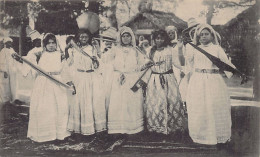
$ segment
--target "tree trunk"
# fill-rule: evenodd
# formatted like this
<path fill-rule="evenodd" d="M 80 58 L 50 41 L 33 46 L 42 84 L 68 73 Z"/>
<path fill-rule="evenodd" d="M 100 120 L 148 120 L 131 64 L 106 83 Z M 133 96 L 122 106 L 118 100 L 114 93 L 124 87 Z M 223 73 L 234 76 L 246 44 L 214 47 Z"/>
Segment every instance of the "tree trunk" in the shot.
<path fill-rule="evenodd" d="M 97 14 L 99 14 L 99 7 L 100 3 L 95 1 L 89 1 L 89 6 L 88 7 L 89 11 L 93 12 Z"/>
<path fill-rule="evenodd" d="M 24 48 L 25 43 L 24 43 L 26 40 L 26 25 L 24 20 L 22 20 L 21 23 L 20 35 L 19 40 L 19 55 L 25 55 L 25 46 Z"/>
<path fill-rule="evenodd" d="M 206 20 L 207 24 L 211 25 L 212 17 L 213 19 L 213 14 L 215 10 L 214 8 L 214 4 L 212 2 L 210 5 L 209 3 L 208 10 L 208 11 L 206 15 Z"/>
<path fill-rule="evenodd" d="M 111 27 L 113 27 L 117 29 L 118 29 L 118 25 L 116 15 L 117 5 L 118 1 L 116 0 L 111 0 L 111 5 L 110 12 L 111 10 L 111 15 L 109 15 L 109 18 L 108 16 L 110 23 Z"/>

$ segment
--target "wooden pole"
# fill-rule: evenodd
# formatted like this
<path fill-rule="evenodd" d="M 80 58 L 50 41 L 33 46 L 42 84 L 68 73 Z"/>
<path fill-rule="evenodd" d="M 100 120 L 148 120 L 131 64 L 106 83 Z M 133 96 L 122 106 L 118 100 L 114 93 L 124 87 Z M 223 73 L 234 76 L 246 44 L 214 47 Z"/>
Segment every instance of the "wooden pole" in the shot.
<path fill-rule="evenodd" d="M 23 19 L 21 22 L 20 29 L 19 42 L 19 55 L 22 56 L 22 50 L 23 46 L 22 41 L 22 31 Z"/>
<path fill-rule="evenodd" d="M 19 43 L 19 55 L 23 56 L 25 53 L 24 47 L 25 49 L 24 45 L 25 47 L 24 42 L 25 44 L 27 34 L 26 33 L 26 25 L 24 19 L 22 19 L 21 22 L 20 28 Z"/>

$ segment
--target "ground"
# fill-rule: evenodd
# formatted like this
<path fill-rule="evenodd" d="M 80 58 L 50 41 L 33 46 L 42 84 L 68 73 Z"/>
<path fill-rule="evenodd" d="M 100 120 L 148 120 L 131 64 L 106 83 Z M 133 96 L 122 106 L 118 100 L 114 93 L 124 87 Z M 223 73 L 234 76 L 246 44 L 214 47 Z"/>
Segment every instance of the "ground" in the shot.
<path fill-rule="evenodd" d="M 240 86 L 240 78 L 234 76 L 231 80 L 225 79 L 230 91 L 232 110 L 232 135 L 230 143 L 222 147 L 200 145 L 192 143 L 188 136 L 182 138 L 174 137 L 174 138 L 151 134 L 144 132 L 138 135 L 130 136 L 111 141 L 106 142 L 105 147 L 93 146 L 88 142 L 80 140 L 75 142 L 67 141 L 60 142 L 36 143 L 27 138 L 26 139 L 28 121 L 27 117 L 18 113 L 26 112 L 27 108 L 22 107 L 18 102 L 11 104 L 5 104 L 3 112 L 4 120 L 0 127 L 0 156 L 77 156 L 120 156 L 166 156 L 182 157 L 186 156 L 199 157 L 206 157 L 232 156 L 236 157 L 241 156 L 255 157 L 259 156 L 259 123 L 260 103 L 252 100 L 252 79 L 246 84 Z"/>

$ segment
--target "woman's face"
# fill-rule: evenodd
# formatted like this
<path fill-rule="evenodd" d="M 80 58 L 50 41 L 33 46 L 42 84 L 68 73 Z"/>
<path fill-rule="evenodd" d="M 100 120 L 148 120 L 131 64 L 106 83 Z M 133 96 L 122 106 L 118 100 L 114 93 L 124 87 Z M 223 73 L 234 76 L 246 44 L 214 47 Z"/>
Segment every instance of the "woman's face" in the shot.
<path fill-rule="evenodd" d="M 159 34 L 155 39 L 155 43 L 157 47 L 158 48 L 162 47 L 164 43 L 165 39 L 162 35 Z"/>
<path fill-rule="evenodd" d="M 56 42 L 52 39 L 49 39 L 49 40 L 46 46 L 47 51 L 52 52 L 56 51 L 57 47 L 57 46 Z"/>
<path fill-rule="evenodd" d="M 130 45 L 132 40 L 132 38 L 130 34 L 128 33 L 123 33 L 121 37 L 122 41 L 123 44 L 126 45 Z"/>
<path fill-rule="evenodd" d="M 172 30 L 168 32 L 168 35 L 170 39 L 171 40 L 175 39 L 175 31 Z"/>
<path fill-rule="evenodd" d="M 89 35 L 87 33 L 84 33 L 80 34 L 79 38 L 80 42 L 82 45 L 83 46 L 88 44 L 89 40 Z"/>
<path fill-rule="evenodd" d="M 211 42 L 213 37 L 212 36 L 209 30 L 207 29 L 203 29 L 200 34 L 199 37 L 199 42 L 204 45 L 206 45 Z"/>

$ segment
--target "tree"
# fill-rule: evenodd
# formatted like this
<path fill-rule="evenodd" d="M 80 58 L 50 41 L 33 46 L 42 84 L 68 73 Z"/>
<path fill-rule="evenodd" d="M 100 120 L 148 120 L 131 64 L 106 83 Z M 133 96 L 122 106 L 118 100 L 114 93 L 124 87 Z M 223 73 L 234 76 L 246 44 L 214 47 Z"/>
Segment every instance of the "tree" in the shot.
<path fill-rule="evenodd" d="M 206 16 L 206 22 L 209 24 L 211 24 L 212 19 L 215 13 L 217 13 L 219 10 L 220 9 L 231 7 L 248 7 L 252 6 L 252 2 L 255 2 L 255 0 L 240 0 L 238 3 L 230 0 L 203 0 L 203 4 L 207 6 L 208 8 L 206 12 L 204 11 L 203 11 L 200 13 Z"/>

